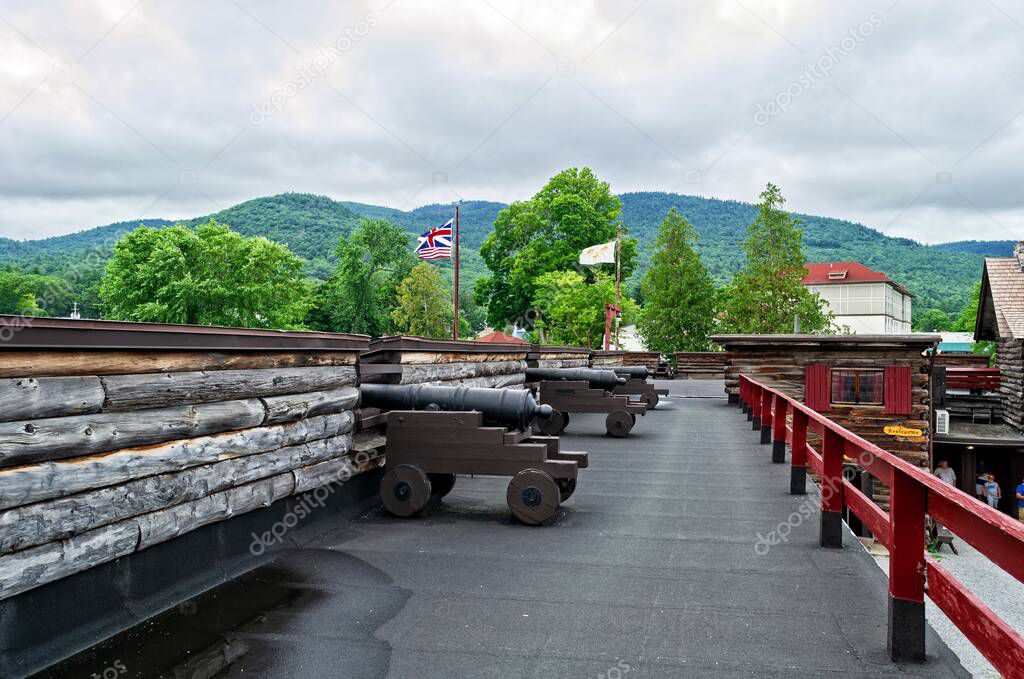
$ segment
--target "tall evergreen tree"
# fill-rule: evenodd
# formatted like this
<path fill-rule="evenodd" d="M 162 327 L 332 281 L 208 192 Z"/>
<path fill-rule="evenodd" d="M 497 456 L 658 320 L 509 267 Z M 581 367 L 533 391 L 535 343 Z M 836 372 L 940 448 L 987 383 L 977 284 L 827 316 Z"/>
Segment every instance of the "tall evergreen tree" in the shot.
<path fill-rule="evenodd" d="M 820 296 L 809 291 L 802 283 L 806 270 L 806 260 L 802 250 L 802 230 L 798 227 L 799 221 L 782 209 L 785 201 L 778 187 L 770 183 L 761 194 L 757 217 L 748 230 L 748 237 L 743 246 L 746 256 L 746 267 L 737 273 L 726 293 L 723 325 L 731 332 L 753 334 L 789 333 L 793 331 L 795 317 L 799 316 L 801 332 L 810 334 L 831 332 L 833 328 L 833 318 Z"/>
<path fill-rule="evenodd" d="M 638 330 L 649 350 L 663 352 L 686 351 L 705 351 L 711 349 L 710 335 L 715 325 L 716 290 L 713 280 L 693 246 L 698 237 L 695 228 L 672 207 L 661 223 L 651 264 L 641 284 L 644 307 L 638 323 Z"/>

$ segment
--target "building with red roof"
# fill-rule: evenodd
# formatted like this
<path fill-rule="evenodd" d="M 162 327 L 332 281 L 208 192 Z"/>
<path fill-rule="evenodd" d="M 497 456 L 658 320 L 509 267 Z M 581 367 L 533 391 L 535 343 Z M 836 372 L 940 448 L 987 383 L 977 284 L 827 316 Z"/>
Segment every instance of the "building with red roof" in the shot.
<path fill-rule="evenodd" d="M 803 280 L 805 286 L 822 297 L 835 317 L 835 322 L 840 326 L 847 326 L 853 333 L 878 335 L 885 334 L 906 334 L 911 332 L 912 293 L 904 286 L 892 280 L 883 272 L 873 270 L 857 262 L 827 262 L 806 264 L 807 273 Z"/>
<path fill-rule="evenodd" d="M 500 331 L 496 331 L 491 333 L 477 337 L 474 341 L 488 343 L 500 343 L 523 344 L 528 344 L 526 341 L 509 334 Z"/>

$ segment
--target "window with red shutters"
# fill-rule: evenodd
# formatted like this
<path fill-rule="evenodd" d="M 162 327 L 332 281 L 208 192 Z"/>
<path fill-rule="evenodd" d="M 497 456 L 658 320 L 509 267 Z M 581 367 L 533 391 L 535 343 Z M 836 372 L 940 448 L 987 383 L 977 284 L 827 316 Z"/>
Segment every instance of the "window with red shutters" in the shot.
<path fill-rule="evenodd" d="M 822 412 L 830 410 L 831 372 L 830 366 L 824 364 L 810 364 L 805 367 L 805 382 L 804 401 L 806 405 L 816 411 Z"/>
<path fill-rule="evenodd" d="M 895 415 L 912 415 L 912 372 L 910 366 L 887 366 L 884 371 L 885 377 L 885 386 L 884 390 L 885 400 L 885 413 Z"/>

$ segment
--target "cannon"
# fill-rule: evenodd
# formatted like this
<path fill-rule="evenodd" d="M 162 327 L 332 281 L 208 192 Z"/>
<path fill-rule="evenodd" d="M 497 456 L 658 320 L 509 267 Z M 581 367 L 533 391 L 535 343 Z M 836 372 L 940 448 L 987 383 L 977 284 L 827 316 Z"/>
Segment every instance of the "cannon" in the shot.
<path fill-rule="evenodd" d="M 526 430 L 536 418 L 549 418 L 552 413 L 552 407 L 538 404 L 532 394 L 526 390 L 435 386 L 419 384 L 413 385 L 392 385 L 368 384 L 361 387 L 363 405 L 387 410 L 476 411 L 482 413 L 484 422 Z"/>
<path fill-rule="evenodd" d="M 417 516 L 432 500 L 443 498 L 453 489 L 457 474 L 512 476 L 505 497 L 515 519 L 532 526 L 549 522 L 575 490 L 579 469 L 588 467 L 588 453 L 561 451 L 558 437 L 534 435 L 530 422 L 548 420 L 553 413 L 551 406 L 539 405 L 530 391 L 418 385 L 386 385 L 370 384 L 361 386 L 363 407 L 369 411 L 361 413 L 363 426 L 382 426 L 386 429 L 385 472 L 380 485 L 380 497 L 386 510 L 397 517 Z"/>
<path fill-rule="evenodd" d="M 526 382 L 545 381 L 580 381 L 587 382 L 591 388 L 611 390 L 620 385 L 625 384 L 626 378 L 618 376 L 615 371 L 585 368 L 527 368 L 526 373 Z"/>
<path fill-rule="evenodd" d="M 535 392 L 539 403 L 550 406 L 555 410 L 547 419 L 538 419 L 536 425 L 539 431 L 547 435 L 556 436 L 568 426 L 570 413 L 606 413 L 606 431 L 608 435 L 619 438 L 627 436 L 636 422 L 636 415 L 645 415 L 647 407 L 642 403 L 630 402 L 628 395 L 616 395 L 611 392 L 626 385 L 628 380 L 611 370 L 599 370 L 579 368 L 559 369 L 532 368 L 526 370 L 527 382 Z"/>
<path fill-rule="evenodd" d="M 613 369 L 616 374 L 626 377 L 628 381 L 614 388 L 613 393 L 636 397 L 646 405 L 648 410 L 652 410 L 656 408 L 660 400 L 660 396 L 667 396 L 670 390 L 664 389 L 656 389 L 652 384 L 648 383 L 646 378 L 651 375 L 649 369 L 645 366 L 617 366 Z"/>
<path fill-rule="evenodd" d="M 612 369 L 617 375 L 630 378 L 646 379 L 649 375 L 649 371 L 647 367 L 643 366 L 616 366 Z"/>

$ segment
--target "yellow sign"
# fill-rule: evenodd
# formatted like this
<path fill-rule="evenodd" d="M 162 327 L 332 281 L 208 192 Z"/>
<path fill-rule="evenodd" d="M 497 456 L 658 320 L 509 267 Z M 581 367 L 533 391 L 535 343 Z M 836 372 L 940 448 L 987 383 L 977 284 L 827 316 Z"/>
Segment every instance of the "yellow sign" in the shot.
<path fill-rule="evenodd" d="M 899 425 L 888 425 L 883 428 L 884 433 L 891 436 L 902 437 L 919 437 L 923 436 L 923 431 L 919 429 L 910 428 Z"/>

